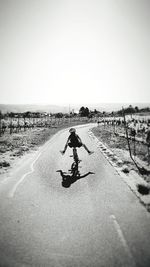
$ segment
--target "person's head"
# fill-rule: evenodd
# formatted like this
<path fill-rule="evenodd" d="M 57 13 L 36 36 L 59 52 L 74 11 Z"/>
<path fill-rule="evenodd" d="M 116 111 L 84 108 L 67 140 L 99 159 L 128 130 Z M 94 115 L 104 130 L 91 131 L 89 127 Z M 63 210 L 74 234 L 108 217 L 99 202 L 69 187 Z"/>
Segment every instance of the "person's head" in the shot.
<path fill-rule="evenodd" d="M 70 128 L 69 132 L 72 134 L 74 133 L 75 135 L 76 129 L 74 128 Z"/>

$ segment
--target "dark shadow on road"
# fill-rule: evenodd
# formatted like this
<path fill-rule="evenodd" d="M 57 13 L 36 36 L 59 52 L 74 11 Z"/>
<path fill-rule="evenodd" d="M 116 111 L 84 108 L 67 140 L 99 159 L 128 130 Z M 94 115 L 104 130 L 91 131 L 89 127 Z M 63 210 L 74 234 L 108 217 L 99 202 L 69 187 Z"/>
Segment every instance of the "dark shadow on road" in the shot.
<path fill-rule="evenodd" d="M 95 174 L 96 173 L 90 172 L 88 172 L 82 175 L 80 175 L 79 171 L 77 175 L 71 174 L 67 174 L 69 173 L 64 172 L 61 170 L 57 170 L 57 172 L 59 172 L 62 178 L 62 186 L 66 188 L 70 187 L 71 185 L 72 184 L 76 182 L 78 180 L 84 178 L 89 175 L 91 174 Z"/>

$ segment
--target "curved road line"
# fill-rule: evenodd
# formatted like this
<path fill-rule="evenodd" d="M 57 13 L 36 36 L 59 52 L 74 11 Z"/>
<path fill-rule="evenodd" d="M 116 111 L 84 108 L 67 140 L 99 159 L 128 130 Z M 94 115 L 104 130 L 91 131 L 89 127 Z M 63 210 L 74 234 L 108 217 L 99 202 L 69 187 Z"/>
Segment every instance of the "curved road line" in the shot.
<path fill-rule="evenodd" d="M 114 215 L 110 215 L 110 219 L 113 221 L 114 227 L 117 232 L 118 236 L 123 247 L 128 258 L 128 260 L 130 263 L 130 265 L 128 265 L 128 263 L 124 266 L 136 267 L 136 265 L 133 257 L 130 250 L 126 240 L 124 236 L 120 226 L 118 222 L 117 221 L 116 217 Z"/>
<path fill-rule="evenodd" d="M 23 175 L 18 182 L 14 185 L 9 194 L 10 199 L 11 198 L 15 196 L 14 195 L 18 187 L 28 175 L 34 172 L 34 165 L 41 155 L 41 152 L 40 152 L 35 159 L 31 164 L 30 166 L 31 170 Z"/>
<path fill-rule="evenodd" d="M 13 187 L 10 191 L 8 195 L 9 198 L 13 198 L 15 194 L 18 187 L 28 175 L 34 172 L 34 165 L 35 163 L 38 159 L 43 151 L 46 149 L 47 145 L 49 145 L 53 140 L 53 139 L 57 137 L 57 135 L 61 134 L 61 133 L 66 131 L 71 127 L 68 127 L 59 131 L 51 137 L 51 139 L 47 142 L 46 143 L 42 148 L 41 151 L 35 159 L 31 164 L 30 166 L 31 170 L 23 175 L 19 180 Z M 91 125 L 89 124 L 85 124 L 81 125 L 77 125 L 73 127 L 77 127 L 76 128 L 88 127 Z M 10 179 L 10 177 L 2 181 L 3 185 L 4 184 L 8 182 L 6 181 Z"/>

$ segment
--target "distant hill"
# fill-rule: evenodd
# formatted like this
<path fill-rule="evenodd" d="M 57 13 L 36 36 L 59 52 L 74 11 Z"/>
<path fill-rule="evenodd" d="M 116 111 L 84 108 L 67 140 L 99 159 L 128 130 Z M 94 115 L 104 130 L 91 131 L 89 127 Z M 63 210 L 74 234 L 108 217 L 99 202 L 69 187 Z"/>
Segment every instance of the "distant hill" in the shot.
<path fill-rule="evenodd" d="M 101 112 L 105 111 L 108 112 L 117 111 L 123 108 L 127 108 L 130 104 L 131 105 L 134 107 L 138 106 L 140 109 L 143 108 L 150 107 L 150 103 L 99 103 L 95 104 L 89 103 L 90 104 L 86 103 L 88 104 L 72 105 L 74 104 L 70 105 L 71 110 L 72 109 L 79 110 L 81 106 L 87 107 L 91 110 L 94 110 L 95 109 Z"/>
<path fill-rule="evenodd" d="M 79 110 L 82 106 L 87 107 L 91 110 L 93 110 L 95 109 L 102 112 L 103 111 L 109 112 L 114 111 L 120 110 L 123 106 L 124 108 L 128 107 L 130 104 L 134 107 L 137 106 L 140 108 L 150 107 L 150 103 L 105 103 L 89 104 L 84 103 L 82 104 L 77 104 L 59 105 L 48 105 L 28 104 L 17 105 L 13 104 L 0 104 L 0 110 L 2 113 L 11 112 L 19 112 L 19 113 L 28 111 L 35 112 L 41 112 L 56 113 L 60 112 L 64 113 L 68 113 L 68 112 L 73 110 L 76 112 L 80 111 Z"/>
<path fill-rule="evenodd" d="M 70 108 L 61 106 L 53 105 L 43 105 L 33 104 L 34 105 L 27 104 L 19 105 L 7 104 L 0 104 L 0 109 L 2 113 L 12 112 L 21 113 L 29 111 L 32 112 L 39 112 L 56 113 L 60 112 L 65 113 L 66 113 L 70 110 L 68 109 Z"/>

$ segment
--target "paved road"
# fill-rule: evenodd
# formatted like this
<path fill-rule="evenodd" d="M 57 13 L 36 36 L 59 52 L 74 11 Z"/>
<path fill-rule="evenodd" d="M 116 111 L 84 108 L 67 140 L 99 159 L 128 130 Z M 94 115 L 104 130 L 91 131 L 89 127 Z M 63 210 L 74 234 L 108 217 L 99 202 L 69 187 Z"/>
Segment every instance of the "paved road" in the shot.
<path fill-rule="evenodd" d="M 63 157 L 58 151 L 63 148 L 66 139 L 68 135 L 68 131 L 64 130 L 57 134 L 37 153 L 23 162 L 11 175 L 0 182 L 0 266 L 30 266 L 71 267 L 81 266 L 98 267 L 116 267 L 121 266 L 132 267 L 137 266 L 146 267 L 150 266 L 150 215 L 139 202 L 139 201 L 106 160 L 97 148 L 95 143 L 88 136 L 88 127 L 79 127 L 77 131 L 89 148 L 95 151 L 94 155 L 89 156 L 83 147 L 79 151 L 79 157 L 82 159 L 80 171 L 82 175 L 92 172 L 94 173 L 76 181 L 68 188 L 62 187 L 62 177 L 56 170 L 68 171 L 72 161 L 70 148 Z"/>

